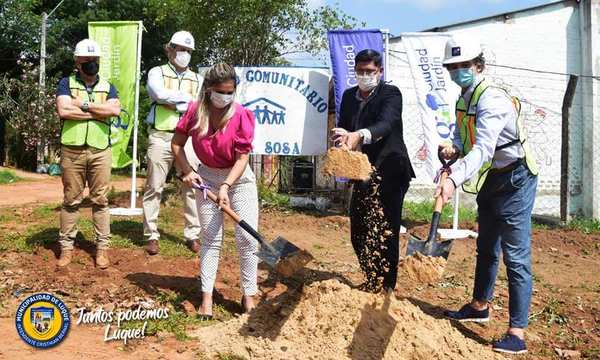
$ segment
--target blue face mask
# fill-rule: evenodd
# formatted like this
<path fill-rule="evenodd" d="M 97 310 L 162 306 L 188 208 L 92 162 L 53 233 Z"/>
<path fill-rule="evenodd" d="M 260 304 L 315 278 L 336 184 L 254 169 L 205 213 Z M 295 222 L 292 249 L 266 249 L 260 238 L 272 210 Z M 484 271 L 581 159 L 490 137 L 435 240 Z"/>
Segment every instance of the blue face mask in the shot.
<path fill-rule="evenodd" d="M 475 76 L 474 72 L 472 68 L 461 68 L 450 71 L 450 76 L 452 80 L 462 88 L 466 88 L 470 86 L 474 82 Z"/>

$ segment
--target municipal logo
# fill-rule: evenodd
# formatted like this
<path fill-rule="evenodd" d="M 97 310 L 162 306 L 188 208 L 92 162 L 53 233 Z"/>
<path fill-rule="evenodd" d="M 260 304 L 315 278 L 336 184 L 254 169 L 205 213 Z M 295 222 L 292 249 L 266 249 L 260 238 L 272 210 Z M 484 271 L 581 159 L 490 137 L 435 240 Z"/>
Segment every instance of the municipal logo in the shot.
<path fill-rule="evenodd" d="M 17 332 L 22 339 L 31 346 L 39 348 L 48 348 L 56 345 L 62 341 L 66 336 L 70 327 L 70 314 L 65 304 L 60 299 L 50 294 L 41 293 L 32 295 L 23 301 L 19 306 L 17 310 L 15 319 Z"/>
<path fill-rule="evenodd" d="M 243 106 L 249 109 L 254 113 L 257 123 L 261 125 L 265 124 L 270 125 L 285 125 L 286 115 L 286 108 L 283 106 L 269 99 L 262 97 L 256 99 L 243 104 Z"/>
<path fill-rule="evenodd" d="M 461 47 L 452 47 L 452 56 L 460 56 L 461 54 Z"/>

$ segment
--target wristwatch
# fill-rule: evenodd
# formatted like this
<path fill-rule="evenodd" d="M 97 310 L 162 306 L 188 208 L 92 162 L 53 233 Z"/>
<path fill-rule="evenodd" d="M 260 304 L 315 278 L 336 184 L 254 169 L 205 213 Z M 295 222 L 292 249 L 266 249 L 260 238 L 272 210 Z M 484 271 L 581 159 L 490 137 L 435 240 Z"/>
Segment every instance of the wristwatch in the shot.
<path fill-rule="evenodd" d="M 89 103 L 88 101 L 84 101 L 81 106 L 81 110 L 85 112 L 88 112 L 89 110 Z"/>

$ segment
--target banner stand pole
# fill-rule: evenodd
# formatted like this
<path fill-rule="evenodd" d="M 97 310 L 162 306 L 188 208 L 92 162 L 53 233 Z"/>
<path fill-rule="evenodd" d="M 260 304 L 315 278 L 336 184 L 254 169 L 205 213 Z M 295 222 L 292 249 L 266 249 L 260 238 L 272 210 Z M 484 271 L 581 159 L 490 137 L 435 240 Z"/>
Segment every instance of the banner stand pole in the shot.
<path fill-rule="evenodd" d="M 452 239 L 458 239 L 470 237 L 475 238 L 478 236 L 478 233 L 470 230 L 459 230 L 458 226 L 459 214 L 459 206 L 460 188 L 457 188 L 454 195 L 453 210 L 453 222 L 452 229 L 439 229 L 438 233 L 441 239 L 447 240 Z"/>
<path fill-rule="evenodd" d="M 129 208 L 116 208 L 110 209 L 110 215 L 131 216 L 139 216 L 143 214 L 143 208 L 136 208 L 137 190 L 137 179 L 136 175 L 137 169 L 137 148 L 139 105 L 139 88 L 141 77 L 141 54 L 143 26 L 143 22 L 140 20 L 138 27 L 137 49 L 136 70 L 135 96 L 134 99 L 134 117 L 133 140 L 132 160 L 131 171 L 131 183 L 130 206 Z"/>
<path fill-rule="evenodd" d="M 379 31 L 381 31 L 384 37 L 384 76 L 389 76 L 387 75 L 386 75 L 389 68 L 388 64 L 389 54 L 389 42 L 390 34 L 389 29 L 382 29 Z"/>

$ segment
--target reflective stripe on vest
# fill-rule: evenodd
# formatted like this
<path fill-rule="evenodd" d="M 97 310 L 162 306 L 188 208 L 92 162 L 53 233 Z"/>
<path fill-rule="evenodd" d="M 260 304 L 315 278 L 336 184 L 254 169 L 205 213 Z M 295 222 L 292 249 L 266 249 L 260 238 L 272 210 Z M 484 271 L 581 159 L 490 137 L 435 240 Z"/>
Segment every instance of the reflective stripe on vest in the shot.
<path fill-rule="evenodd" d="M 61 144 L 65 145 L 78 146 L 87 145 L 99 149 L 106 149 L 110 144 L 110 122 L 95 120 L 73 120 L 63 119 L 61 134 Z M 93 87 L 89 93 L 88 92 L 85 85 L 82 81 L 77 79 L 75 75 L 69 76 L 69 87 L 71 92 L 71 96 L 80 100 L 102 104 L 106 102 L 110 89 L 110 84 L 101 78 Z"/>
<path fill-rule="evenodd" d="M 199 84 L 199 80 L 197 74 L 190 70 L 186 71 L 181 79 L 179 77 L 174 68 L 169 64 L 161 65 L 160 67 L 162 73 L 164 88 L 171 90 L 176 90 L 184 92 L 195 98 L 198 92 Z M 175 128 L 180 118 L 181 114 L 163 104 L 154 103 L 153 106 L 155 107 L 154 116 L 154 128 L 163 131 L 173 131 Z"/>
<path fill-rule="evenodd" d="M 469 104 L 465 104 L 464 100 L 461 96 L 456 105 L 456 117 L 461 141 L 463 145 L 463 155 L 467 155 L 473 147 L 476 137 L 476 128 L 477 120 L 476 116 L 478 103 L 481 96 L 489 87 L 494 87 L 488 82 L 485 79 L 476 86 L 473 92 Z M 515 107 L 517 114 L 517 139 L 505 144 L 496 147 L 495 151 L 511 146 L 522 146 L 525 159 L 525 163 L 531 173 L 537 176 L 538 170 L 534 155 L 530 150 L 524 125 L 523 118 L 520 113 L 521 109 L 521 104 L 518 98 L 509 95 L 504 89 L 498 88 L 506 93 L 511 99 Z M 494 160 L 484 163 L 478 173 L 471 179 L 463 184 L 463 191 L 471 193 L 477 193 L 483 185 L 493 162 Z"/>

